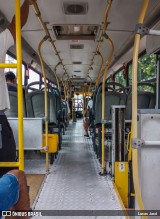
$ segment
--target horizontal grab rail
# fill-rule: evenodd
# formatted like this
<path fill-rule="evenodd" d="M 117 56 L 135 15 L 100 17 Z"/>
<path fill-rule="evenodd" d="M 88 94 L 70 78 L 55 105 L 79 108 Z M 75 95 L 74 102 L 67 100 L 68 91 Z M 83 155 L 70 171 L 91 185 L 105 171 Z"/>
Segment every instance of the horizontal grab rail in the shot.
<path fill-rule="evenodd" d="M 0 68 L 17 68 L 18 64 L 14 64 L 4 63 L 0 63 Z"/>

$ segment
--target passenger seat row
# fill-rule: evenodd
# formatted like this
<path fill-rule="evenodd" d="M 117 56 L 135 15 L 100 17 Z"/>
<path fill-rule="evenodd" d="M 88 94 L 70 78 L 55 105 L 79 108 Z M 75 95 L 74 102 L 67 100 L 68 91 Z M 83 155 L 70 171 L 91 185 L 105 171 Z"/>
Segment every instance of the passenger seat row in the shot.
<path fill-rule="evenodd" d="M 114 105 L 125 105 L 126 107 L 126 114 L 125 119 L 127 120 L 131 120 L 132 108 L 132 96 L 131 91 L 127 96 L 125 93 L 121 93 L 113 91 L 110 91 L 106 90 L 105 95 L 105 120 L 111 120 L 111 107 Z M 156 100 L 156 95 L 150 92 L 139 91 L 138 94 L 138 109 L 153 109 L 155 108 Z M 101 125 L 102 105 L 102 87 L 99 87 L 97 94 L 93 102 L 93 113 L 95 121 L 95 125 Z"/>

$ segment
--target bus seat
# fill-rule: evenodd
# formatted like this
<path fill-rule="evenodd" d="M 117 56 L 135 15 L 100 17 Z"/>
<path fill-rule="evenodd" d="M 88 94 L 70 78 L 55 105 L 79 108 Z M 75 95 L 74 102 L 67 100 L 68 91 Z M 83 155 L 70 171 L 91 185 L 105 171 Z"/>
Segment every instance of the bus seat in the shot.
<path fill-rule="evenodd" d="M 68 114 L 68 110 L 67 105 L 65 100 L 62 100 L 61 102 L 62 112 L 63 118 L 63 122 L 67 125 Z"/>
<path fill-rule="evenodd" d="M 114 105 L 120 105 L 125 103 L 125 96 L 122 96 L 121 93 L 116 92 L 112 91 L 107 91 L 105 95 L 105 119 L 110 120 L 111 120 L 111 106 Z M 99 89 L 98 93 L 97 94 L 96 102 L 95 107 L 95 123 L 96 125 L 101 124 L 102 105 L 102 89 Z"/>
<path fill-rule="evenodd" d="M 154 103 L 155 105 L 154 98 L 154 93 L 152 97 L 152 93 L 141 91 L 139 91 L 138 94 L 138 109 L 147 109 L 151 107 L 153 107 Z M 130 92 L 127 99 L 126 110 L 126 120 L 131 120 L 132 114 L 132 95 Z"/>
<path fill-rule="evenodd" d="M 18 106 L 17 96 L 17 92 L 11 91 L 7 92 L 9 93 L 10 104 L 10 108 L 8 111 L 7 109 L 5 113 L 7 117 L 14 117 L 14 118 L 18 117 Z M 25 101 L 25 97 L 23 100 L 23 114 L 25 118 L 26 116 L 26 110 Z M 16 102 L 17 104 L 15 104 Z"/>
<path fill-rule="evenodd" d="M 155 109 L 156 101 L 156 95 L 152 93 L 149 93 L 150 97 L 150 101 L 149 108 L 151 109 Z"/>
<path fill-rule="evenodd" d="M 32 92 L 27 94 L 26 99 L 27 107 L 27 111 L 28 117 L 39 117 L 41 118 L 45 116 L 45 109 L 44 96 L 44 92 L 42 91 L 34 91 Z M 53 93 L 48 93 L 48 111 L 49 123 L 57 124 L 56 111 L 56 102 L 55 97 Z"/>

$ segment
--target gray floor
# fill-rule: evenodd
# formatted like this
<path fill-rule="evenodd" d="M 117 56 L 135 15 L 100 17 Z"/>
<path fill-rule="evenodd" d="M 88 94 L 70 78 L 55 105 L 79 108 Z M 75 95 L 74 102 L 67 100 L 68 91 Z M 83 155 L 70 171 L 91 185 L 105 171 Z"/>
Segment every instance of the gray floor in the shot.
<path fill-rule="evenodd" d="M 84 137 L 82 119 L 73 124 L 71 123 L 67 129 L 66 133 L 63 137 L 63 146 L 56 160 L 53 165 L 50 169 L 50 172 L 47 177 L 37 202 L 35 206 L 35 210 L 122 210 L 115 192 L 111 181 L 109 177 L 103 176 L 99 176 L 100 166 L 96 157 L 92 149 L 91 139 L 85 139 Z M 115 218 L 114 216 L 91 216 L 83 217 L 78 216 L 74 217 L 68 216 L 69 217 L 63 216 L 60 217 L 56 216 L 50 216 L 48 217 L 40 217 L 45 219 L 53 218 L 57 218 L 61 219 L 68 218 L 88 218 L 92 219 L 99 218 L 97 219 L 106 218 Z M 118 218 L 125 218 L 121 216 L 117 217 Z"/>

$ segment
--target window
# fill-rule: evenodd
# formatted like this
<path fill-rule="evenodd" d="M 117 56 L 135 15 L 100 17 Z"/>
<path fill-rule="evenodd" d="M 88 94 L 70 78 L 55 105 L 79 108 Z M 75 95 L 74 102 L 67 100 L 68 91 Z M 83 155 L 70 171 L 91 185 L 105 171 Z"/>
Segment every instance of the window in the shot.
<path fill-rule="evenodd" d="M 112 82 L 112 78 L 111 77 L 107 79 L 107 83 L 108 83 Z"/>
<path fill-rule="evenodd" d="M 145 54 L 146 55 L 141 56 L 138 61 L 138 82 L 145 81 L 152 79 L 156 77 L 156 55 L 152 54 L 153 55 L 149 55 Z"/>
<path fill-rule="evenodd" d="M 9 63 L 12 64 L 17 63 L 17 60 L 10 56 L 11 55 L 6 54 L 5 61 L 5 63 Z M 16 76 L 17 78 L 17 69 L 9 68 L 5 68 L 4 72 L 7 73 L 5 72 L 12 71 Z M 25 67 L 22 63 L 22 85 L 24 85 L 24 79 L 25 71 Z"/>
<path fill-rule="evenodd" d="M 29 75 L 28 84 L 31 84 L 29 83 L 40 81 L 40 75 L 31 69 L 29 69 Z M 35 85 L 34 84 L 34 88 L 39 89 L 39 84 Z"/>
<path fill-rule="evenodd" d="M 154 78 L 156 78 L 156 55 L 153 54 L 149 55 L 145 54 L 141 56 L 140 55 L 138 62 L 138 82 L 142 82 L 150 80 Z M 132 64 L 133 63 L 129 64 L 128 69 L 129 85 L 133 84 L 132 83 Z"/>
<path fill-rule="evenodd" d="M 126 79 L 124 78 L 123 69 L 119 70 L 115 75 L 115 82 L 119 83 L 124 86 L 126 86 Z"/>
<path fill-rule="evenodd" d="M 129 85 L 132 85 L 132 63 L 130 63 L 128 67 L 128 73 Z"/>

